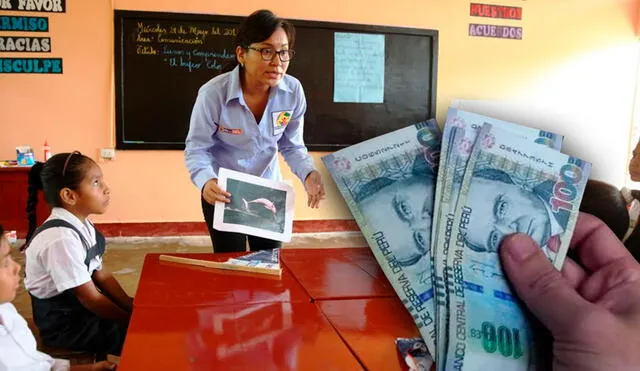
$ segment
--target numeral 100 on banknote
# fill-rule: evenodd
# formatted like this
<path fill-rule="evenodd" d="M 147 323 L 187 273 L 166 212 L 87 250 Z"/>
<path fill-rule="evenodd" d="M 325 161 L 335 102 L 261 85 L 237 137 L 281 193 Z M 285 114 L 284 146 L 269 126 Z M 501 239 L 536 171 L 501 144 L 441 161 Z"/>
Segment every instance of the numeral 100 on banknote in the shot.
<path fill-rule="evenodd" d="M 488 353 L 495 353 L 497 350 L 503 357 L 512 357 L 516 360 L 524 355 L 520 335 L 520 330 L 516 328 L 509 329 L 507 326 L 498 326 L 497 331 L 495 326 L 492 322 L 484 321 L 481 329 L 470 329 L 470 336 L 473 338 L 481 339 L 484 350 Z"/>
<path fill-rule="evenodd" d="M 571 162 L 563 165 L 560 171 L 560 176 L 563 182 L 557 182 L 553 189 L 553 196 L 551 200 L 551 204 L 553 212 L 558 212 L 561 208 L 569 212 L 574 211 L 574 207 L 580 206 L 572 203 L 580 194 L 575 186 L 583 182 L 582 169 Z M 576 159 L 570 159 L 574 160 L 581 161 Z"/>

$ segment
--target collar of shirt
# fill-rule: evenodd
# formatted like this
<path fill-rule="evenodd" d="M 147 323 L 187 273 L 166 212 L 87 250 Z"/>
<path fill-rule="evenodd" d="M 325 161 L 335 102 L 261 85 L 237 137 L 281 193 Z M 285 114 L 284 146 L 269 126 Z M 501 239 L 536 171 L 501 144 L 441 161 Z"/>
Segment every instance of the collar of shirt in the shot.
<path fill-rule="evenodd" d="M 71 368 L 68 360 L 55 360 L 48 355 L 37 350 L 37 344 L 34 336 L 23 317 L 19 314 L 13 304 L 9 303 L 0 304 L 0 342 L 0 369 L 4 370 L 63 371 L 67 371 Z"/>
<path fill-rule="evenodd" d="M 236 99 L 243 101 L 243 94 L 241 84 L 240 73 L 240 66 L 238 65 L 231 71 L 230 76 L 229 84 L 225 101 L 225 104 L 228 104 L 231 100 Z M 287 92 L 293 92 L 292 87 L 290 87 L 286 79 L 282 78 L 277 86 L 278 89 Z"/>
<path fill-rule="evenodd" d="M 12 303 L 4 303 L 0 305 L 0 335 L 8 333 L 9 329 L 13 328 L 14 324 L 15 314 L 17 314 L 17 310 Z"/>
<path fill-rule="evenodd" d="M 80 231 L 82 232 L 84 238 L 86 238 L 88 243 L 94 243 L 95 236 L 93 230 L 94 228 L 91 222 L 87 219 L 83 222 L 73 214 L 65 209 L 61 207 L 54 207 L 49 218 L 50 219 L 60 219 L 66 221 L 70 223 Z"/>

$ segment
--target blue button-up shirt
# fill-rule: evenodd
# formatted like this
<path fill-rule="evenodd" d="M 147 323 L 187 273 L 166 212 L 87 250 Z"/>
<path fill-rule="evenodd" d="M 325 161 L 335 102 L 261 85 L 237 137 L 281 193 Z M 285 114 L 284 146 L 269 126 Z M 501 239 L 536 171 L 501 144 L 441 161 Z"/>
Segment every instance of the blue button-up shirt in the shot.
<path fill-rule="evenodd" d="M 302 85 L 295 77 L 285 75 L 276 88 L 270 89 L 267 105 L 259 124 L 245 102 L 240 83 L 240 70 L 237 66 L 233 71 L 219 75 L 209 81 L 200 88 L 192 113 L 189 132 L 186 140 L 185 161 L 193 182 L 200 190 L 209 179 L 216 178 L 220 167 L 275 180 L 281 180 L 277 151 L 281 152 L 285 160 L 297 177 L 303 181 L 315 167 L 303 141 L 303 127 L 306 102 Z"/>

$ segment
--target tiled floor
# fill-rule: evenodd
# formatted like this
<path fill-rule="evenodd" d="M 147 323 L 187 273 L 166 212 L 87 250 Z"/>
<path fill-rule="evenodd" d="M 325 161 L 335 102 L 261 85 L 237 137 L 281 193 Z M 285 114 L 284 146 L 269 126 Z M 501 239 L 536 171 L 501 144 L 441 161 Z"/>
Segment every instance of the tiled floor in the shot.
<path fill-rule="evenodd" d="M 212 250 L 208 236 L 196 237 L 168 238 L 117 238 L 108 240 L 107 251 L 104 258 L 104 267 L 113 274 L 127 292 L 133 296 L 137 288 L 144 258 L 147 253 L 169 253 L 176 252 L 187 253 L 191 252 L 196 253 L 211 252 Z M 366 243 L 360 233 L 350 232 L 338 233 L 303 234 L 295 235 L 290 243 L 286 244 L 284 248 L 315 248 L 338 247 L 364 247 Z M 13 303 L 25 319 L 32 317 L 30 297 L 22 285 Z M 24 255 L 15 249 L 12 254 L 14 258 L 24 269 Z M 20 273 L 24 276 L 24 270 Z"/>

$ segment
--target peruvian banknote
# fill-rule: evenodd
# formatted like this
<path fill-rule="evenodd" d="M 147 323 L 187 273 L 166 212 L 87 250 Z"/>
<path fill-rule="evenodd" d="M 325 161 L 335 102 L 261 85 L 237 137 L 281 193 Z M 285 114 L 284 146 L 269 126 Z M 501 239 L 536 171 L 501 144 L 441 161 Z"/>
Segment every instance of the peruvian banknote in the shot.
<path fill-rule="evenodd" d="M 537 145 L 543 145 L 559 150 L 562 144 L 562 137 L 556 134 L 526 127 L 457 109 L 449 108 L 443 136 L 439 168 L 440 172 L 437 179 L 433 220 L 432 245 L 432 263 L 434 287 L 436 295 L 436 318 L 437 340 L 436 356 L 438 370 L 443 371 L 448 341 L 448 292 L 451 288 L 451 272 L 447 270 L 447 261 L 451 240 L 454 212 L 458 197 L 458 193 L 467 164 L 468 159 L 479 131 L 483 124 L 490 123 L 495 126 Z"/>
<path fill-rule="evenodd" d="M 497 252 L 502 239 L 509 234 L 519 232 L 528 234 L 537 242 L 558 269 L 562 266 L 578 215 L 579 206 L 591 167 L 589 163 L 536 144 L 519 136 L 486 123 L 479 134 L 468 160 L 454 214 L 453 231 L 447 263 L 452 285 L 449 295 L 449 336 L 445 370 L 540 370 L 533 352 L 535 348 L 532 332 L 521 306 L 510 289 L 502 270 Z"/>
<path fill-rule="evenodd" d="M 431 221 L 440 144 L 440 138 L 436 121 L 429 121 L 410 126 L 338 151 L 322 159 L 338 187 L 384 273 L 414 320 L 429 350 L 433 354 L 435 347 L 435 333 L 433 291 L 431 275 L 430 250 Z"/>

